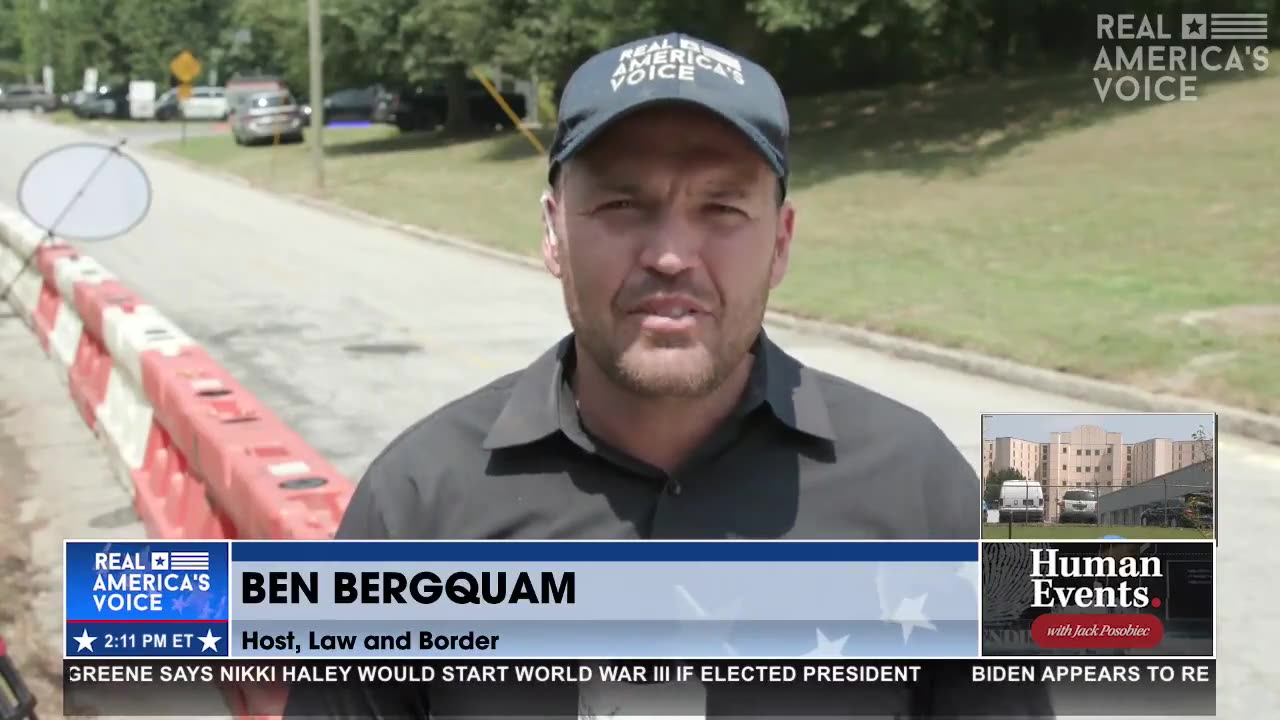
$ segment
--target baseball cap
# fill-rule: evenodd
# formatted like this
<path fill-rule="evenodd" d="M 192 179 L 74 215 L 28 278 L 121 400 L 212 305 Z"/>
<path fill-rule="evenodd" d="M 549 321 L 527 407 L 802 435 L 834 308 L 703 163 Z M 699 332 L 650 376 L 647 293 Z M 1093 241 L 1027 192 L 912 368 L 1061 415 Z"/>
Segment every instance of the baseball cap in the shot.
<path fill-rule="evenodd" d="M 582 64 L 569 79 L 562 94 L 556 131 L 549 153 L 549 178 L 552 182 L 561 165 L 612 124 L 643 108 L 666 103 L 682 103 L 700 107 L 722 118 L 742 132 L 775 171 L 784 187 L 788 173 L 789 116 L 783 95 L 774 77 L 760 65 L 705 41 L 680 33 L 670 33 L 637 40 L 600 52 Z"/>

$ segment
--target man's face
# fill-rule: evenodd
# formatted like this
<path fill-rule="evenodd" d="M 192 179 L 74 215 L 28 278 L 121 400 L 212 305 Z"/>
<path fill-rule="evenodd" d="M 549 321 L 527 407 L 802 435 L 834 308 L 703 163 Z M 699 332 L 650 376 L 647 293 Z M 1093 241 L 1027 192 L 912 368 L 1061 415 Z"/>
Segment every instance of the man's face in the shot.
<path fill-rule="evenodd" d="M 549 231 L 543 245 L 547 267 L 561 279 L 568 313 L 577 338 L 594 363 L 620 387 L 646 397 L 697 397 L 715 390 L 743 361 L 760 328 L 769 292 L 781 281 L 786 269 L 794 216 L 790 204 L 778 204 L 778 178 L 741 133 L 709 113 L 694 108 L 666 106 L 640 112 L 616 124 L 561 169 L 557 190 L 546 203 Z"/>

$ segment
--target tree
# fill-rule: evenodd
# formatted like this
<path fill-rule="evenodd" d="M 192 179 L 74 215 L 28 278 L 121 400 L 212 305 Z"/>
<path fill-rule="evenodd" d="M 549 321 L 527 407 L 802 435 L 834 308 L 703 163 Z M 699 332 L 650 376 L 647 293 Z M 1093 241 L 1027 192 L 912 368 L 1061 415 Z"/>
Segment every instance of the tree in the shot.
<path fill-rule="evenodd" d="M 1196 444 L 1193 450 L 1193 461 L 1198 462 L 1209 461 L 1208 470 L 1212 473 L 1215 447 L 1215 438 L 1209 434 L 1202 424 L 1192 435 L 1192 439 Z"/>
<path fill-rule="evenodd" d="M 1193 447 L 1193 460 L 1203 464 L 1204 472 L 1208 474 L 1207 480 L 1208 492 L 1208 511 L 1213 513 L 1213 505 L 1216 504 L 1214 480 L 1215 464 L 1215 439 L 1202 425 L 1192 434 L 1192 439 L 1196 443 Z M 1213 532 L 1214 528 L 1211 523 L 1203 523 L 1199 529 L 1206 534 Z"/>
<path fill-rule="evenodd" d="M 220 40 L 220 29 L 226 25 L 228 5 L 221 0 L 115 0 L 108 22 L 112 25 L 119 42 L 126 48 L 125 57 L 126 70 L 130 79 L 155 81 L 163 87 L 170 85 L 168 66 L 173 57 L 186 48 L 198 57 L 206 58 Z"/>
<path fill-rule="evenodd" d="M 986 480 L 986 486 L 985 499 L 990 503 L 997 503 L 1001 493 L 1001 488 L 1006 481 L 1015 480 L 1026 480 L 1025 476 L 1016 468 L 993 469 L 988 472 Z"/>
<path fill-rule="evenodd" d="M 229 6 L 228 21 L 218 37 L 218 45 L 223 48 L 221 63 L 228 78 L 236 74 L 247 75 L 267 74 L 280 76 L 290 88 L 296 90 L 307 86 L 308 72 L 308 58 L 306 4 L 299 2 L 279 2 L 275 0 L 235 0 Z"/>
<path fill-rule="evenodd" d="M 22 59 L 23 53 L 23 44 L 17 16 L 16 0 L 0 0 L 0 83 L 25 82 L 27 71 Z"/>

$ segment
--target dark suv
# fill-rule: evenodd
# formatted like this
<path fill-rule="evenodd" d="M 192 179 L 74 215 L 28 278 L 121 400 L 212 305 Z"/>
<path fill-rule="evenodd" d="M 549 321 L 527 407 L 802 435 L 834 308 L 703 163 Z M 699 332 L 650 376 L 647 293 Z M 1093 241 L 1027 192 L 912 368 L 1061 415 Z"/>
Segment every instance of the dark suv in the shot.
<path fill-rule="evenodd" d="M 1201 529 L 1208 529 L 1212 527 L 1214 514 L 1212 497 L 1197 492 L 1152 503 L 1142 510 L 1139 523 L 1144 526 L 1181 527 Z"/>
<path fill-rule="evenodd" d="M 390 104 L 389 119 L 402 131 L 433 130 L 446 121 L 448 107 L 448 96 L 442 83 L 432 86 L 420 87 L 391 94 L 384 94 L 378 102 Z M 480 82 L 468 81 L 466 87 L 470 118 L 475 127 L 514 127 L 513 122 Z M 517 116 L 523 118 L 527 112 L 527 104 L 522 93 L 499 93 L 503 99 Z"/>
<path fill-rule="evenodd" d="M 72 112 L 77 116 L 84 119 L 105 118 L 128 119 L 131 115 L 129 96 L 129 88 L 127 84 L 118 83 L 101 87 L 97 94 L 80 102 L 72 107 Z"/>
<path fill-rule="evenodd" d="M 58 97 L 45 91 L 42 85 L 16 84 L 0 88 L 0 110 L 30 110 L 36 112 L 51 112 L 57 110 L 59 105 Z"/>

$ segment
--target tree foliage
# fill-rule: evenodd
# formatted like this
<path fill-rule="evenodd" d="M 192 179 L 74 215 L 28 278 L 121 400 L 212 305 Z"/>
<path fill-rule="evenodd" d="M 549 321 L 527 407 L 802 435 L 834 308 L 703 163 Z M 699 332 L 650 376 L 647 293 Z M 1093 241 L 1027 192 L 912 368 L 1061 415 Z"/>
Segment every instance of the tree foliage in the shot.
<path fill-rule="evenodd" d="M 988 472 L 986 479 L 986 486 L 984 496 L 989 503 L 994 503 L 998 502 L 1003 484 L 1008 481 L 1013 480 L 1026 480 L 1025 476 L 1016 468 L 993 469 Z"/>
<path fill-rule="evenodd" d="M 483 65 L 545 80 L 560 88 L 578 63 L 594 52 L 641 36 L 672 30 L 686 31 L 748 55 L 771 69 L 790 95 L 936 78 L 950 74 L 1000 72 L 1016 66 L 1088 62 L 1096 52 L 1096 14 L 1101 11 L 1121 12 L 1087 0 L 746 0 L 735 2 L 701 2 L 690 0 L 322 0 L 326 86 L 332 88 L 380 82 L 390 86 L 444 84 L 457 92 L 468 68 Z M 306 0 L 0 0 L 0 74 L 38 80 L 42 64 L 54 65 L 61 91 L 78 87 L 84 66 L 97 66 L 104 76 L 168 81 L 167 60 L 180 49 L 189 48 L 223 79 L 237 72 L 279 73 L 298 91 L 308 86 Z M 1280 35 L 1280 0 L 1219 0 L 1215 12 L 1269 12 L 1273 37 Z M 1184 0 L 1133 0 L 1121 10 L 1139 16 L 1162 13 L 1173 23 L 1186 8 Z"/>

